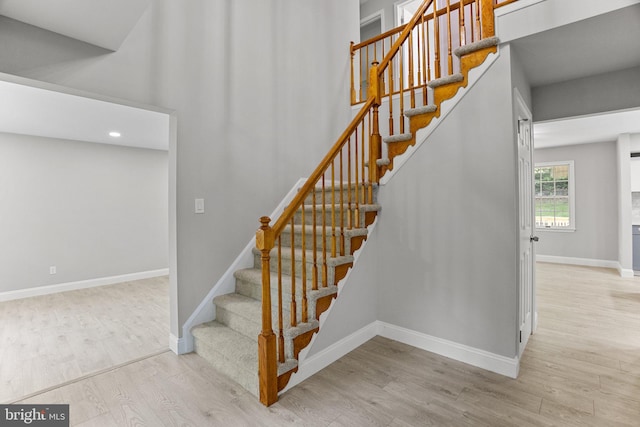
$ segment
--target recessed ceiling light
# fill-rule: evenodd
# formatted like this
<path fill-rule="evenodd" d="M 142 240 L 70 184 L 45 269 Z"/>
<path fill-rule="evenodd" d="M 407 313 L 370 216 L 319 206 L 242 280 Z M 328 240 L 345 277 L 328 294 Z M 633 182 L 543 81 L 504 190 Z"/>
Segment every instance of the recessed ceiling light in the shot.
<path fill-rule="evenodd" d="M 121 135 L 121 133 L 116 131 L 111 131 L 110 133 L 109 131 L 109 136 L 116 138 L 120 137 Z"/>

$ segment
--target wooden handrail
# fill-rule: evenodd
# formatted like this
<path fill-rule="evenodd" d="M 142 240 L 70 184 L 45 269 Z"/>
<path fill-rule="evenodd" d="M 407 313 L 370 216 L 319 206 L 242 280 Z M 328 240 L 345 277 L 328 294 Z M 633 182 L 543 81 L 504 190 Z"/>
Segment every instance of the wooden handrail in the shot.
<path fill-rule="evenodd" d="M 368 113 L 374 102 L 374 98 L 369 98 L 367 101 L 345 130 L 331 149 L 312 173 L 298 192 L 294 198 L 276 221 L 272 227 L 275 238 L 282 232 L 301 204 L 302 202 L 315 186 L 317 181 L 320 179 L 331 162 L 338 154 L 345 143 Z"/>
<path fill-rule="evenodd" d="M 391 36 L 402 32 L 410 23 L 408 23 L 387 31 L 379 35 L 378 35 L 354 45 L 351 47 L 352 52 L 357 50 L 361 48 L 375 43 L 381 40 Z M 447 8 L 444 7 L 435 11 L 436 18 L 447 14 Z M 460 2 L 450 5 L 450 10 L 454 11 L 460 8 Z M 470 4 L 475 2 L 475 0 L 462 0 L 463 6 L 466 6 Z M 505 0 L 505 2 L 500 4 L 497 7 L 517 1 L 518 0 Z M 425 15 L 427 20 L 433 19 L 433 14 Z"/>
<path fill-rule="evenodd" d="M 405 24 L 392 29 L 366 40 L 352 46 L 351 50 L 354 51 L 368 45 L 373 44 L 381 40 L 391 36 L 399 33 L 409 24 Z"/>
<path fill-rule="evenodd" d="M 494 4 L 494 8 L 498 8 L 515 2 L 518 0 L 507 0 L 499 1 L 501 0 L 496 0 L 496 2 Z"/>

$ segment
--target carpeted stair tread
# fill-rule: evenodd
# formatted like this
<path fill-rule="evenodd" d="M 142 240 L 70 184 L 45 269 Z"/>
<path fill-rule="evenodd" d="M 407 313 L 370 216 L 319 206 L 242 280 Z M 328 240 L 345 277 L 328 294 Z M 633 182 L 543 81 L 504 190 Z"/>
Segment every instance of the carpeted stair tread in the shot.
<path fill-rule="evenodd" d="M 260 332 L 262 319 L 261 315 L 262 309 L 261 302 L 255 299 L 236 293 L 221 295 L 214 298 L 213 302 L 216 306 L 216 318 L 218 322 L 242 334 L 257 343 L 257 337 Z"/>
<path fill-rule="evenodd" d="M 237 293 L 257 300 L 261 300 L 262 274 L 262 270 L 255 268 L 238 269 L 234 274 L 237 280 L 236 291 Z M 332 286 L 324 287 L 318 282 L 319 289 L 315 290 L 312 289 L 312 278 L 307 278 L 307 296 L 310 301 L 324 296 L 336 293 L 338 289 L 337 286 Z M 277 301 L 277 286 L 278 274 L 272 271 L 270 275 L 272 287 L 271 292 L 273 301 Z M 282 274 L 282 287 L 288 291 L 291 289 L 291 276 Z M 296 299 L 300 302 L 302 294 L 302 281 L 296 277 Z M 287 305 L 290 300 L 289 292 L 283 292 L 283 299 Z"/>
<path fill-rule="evenodd" d="M 303 236 L 306 238 L 304 244 L 307 249 L 312 250 L 315 242 L 315 249 L 319 251 L 323 249 L 323 247 L 330 248 L 332 243 L 332 231 L 329 223 L 324 231 L 322 225 L 316 221 L 316 226 L 314 231 L 313 224 L 293 224 L 293 234 L 290 226 L 286 227 L 281 234 L 281 244 L 285 247 L 291 247 L 293 237 L 293 246 L 297 248 L 302 248 L 303 241 Z M 337 226 L 335 230 L 336 238 L 340 239 L 344 236 L 345 249 L 346 253 L 351 253 L 351 238 L 357 236 L 367 236 L 367 228 L 342 228 Z"/>
<path fill-rule="evenodd" d="M 379 166 L 386 166 L 390 164 L 390 159 L 386 158 L 387 159 L 380 159 L 376 160 L 376 165 Z M 368 168 L 370 163 L 366 162 L 364 163 L 364 167 Z"/>
<path fill-rule="evenodd" d="M 423 114 L 432 113 L 438 110 L 436 105 L 427 105 L 423 106 L 404 110 L 404 115 L 407 117 L 411 117 Z"/>
<path fill-rule="evenodd" d="M 383 138 L 383 142 L 389 144 L 389 143 L 404 142 L 409 141 L 413 138 L 413 134 L 411 133 L 403 133 L 405 134 L 400 134 L 388 136 Z"/>
<path fill-rule="evenodd" d="M 327 265 L 330 265 L 334 266 L 353 261 L 353 256 L 349 255 L 330 257 L 330 250 L 327 259 Z M 316 253 L 316 261 L 319 265 L 323 264 L 323 255 L 322 251 L 307 249 L 306 251 L 306 262 L 311 265 L 314 261 L 313 254 Z M 289 247 L 282 246 L 281 253 L 282 260 L 291 260 L 291 248 Z M 294 256 L 296 261 L 302 261 L 302 255 L 303 251 L 302 248 L 294 248 Z M 271 250 L 270 255 L 272 259 L 276 259 L 278 255 L 278 250 L 277 247 Z M 261 252 L 257 248 L 253 248 L 252 251 L 255 257 L 261 256 Z"/>
<path fill-rule="evenodd" d="M 302 224 L 294 224 L 293 229 L 294 239 L 295 237 L 294 243 L 296 247 L 302 247 L 302 234 L 305 233 L 306 244 L 307 248 L 311 249 L 313 241 L 314 229 L 312 224 L 304 224 L 304 228 Z M 320 249 L 322 244 L 322 237 L 323 235 L 327 241 L 331 238 L 331 227 L 328 223 L 326 237 L 321 223 L 316 223 L 315 231 L 317 248 Z M 283 236 L 283 245 L 291 246 L 290 245 L 291 226 L 287 226 L 280 235 Z M 340 227 L 336 227 L 336 236 L 339 237 L 342 235 L 342 230 Z M 351 231 L 345 227 L 344 233 L 346 237 L 348 231 Z M 362 228 L 366 233 L 366 228 Z"/>
<path fill-rule="evenodd" d="M 236 293 L 261 301 L 262 273 L 261 269 L 255 268 L 248 268 L 235 271 L 234 276 L 236 279 Z M 292 280 L 290 275 L 281 274 L 282 283 L 283 293 L 283 297 L 286 301 L 290 293 Z M 272 285 L 271 290 L 272 301 L 276 301 L 277 295 L 278 274 L 275 272 L 270 272 L 270 281 Z M 296 294 L 297 300 L 301 300 L 302 290 L 302 280 L 296 277 Z M 307 277 L 307 284 L 306 289 L 308 294 L 312 291 L 312 277 Z M 287 304 L 290 300 L 288 298 Z"/>
<path fill-rule="evenodd" d="M 464 80 L 464 75 L 460 73 L 456 73 L 448 76 L 437 79 L 432 80 L 427 83 L 430 88 L 435 88 L 449 84 L 461 82 Z"/>
<path fill-rule="evenodd" d="M 456 48 L 453 53 L 459 57 L 469 54 L 488 47 L 497 46 L 499 43 L 499 39 L 496 35 L 492 37 L 486 38 L 476 42 L 470 43 L 460 47 Z"/>
<path fill-rule="evenodd" d="M 295 234 L 302 234 L 303 230 L 303 224 L 294 224 L 293 229 Z M 313 227 L 307 224 L 304 228 L 305 233 L 311 235 L 313 234 Z M 364 234 L 366 234 L 367 228 L 353 228 L 351 229 L 345 229 L 345 235 L 352 230 L 364 230 Z M 322 229 L 321 225 L 316 225 L 316 234 L 322 234 Z M 283 234 L 290 231 L 290 229 L 288 226 L 283 232 Z M 336 233 L 340 233 L 341 231 L 337 226 Z M 331 227 L 326 227 L 329 228 Z"/>
<path fill-rule="evenodd" d="M 216 313 L 217 321 L 222 324 L 238 332 L 252 340 L 257 341 L 257 337 L 261 330 L 262 319 L 261 310 L 261 301 L 246 296 L 238 293 L 230 293 L 213 298 L 217 309 Z M 297 336 L 297 334 L 292 335 L 292 331 L 286 332 L 289 327 L 291 318 L 288 303 L 283 303 L 283 318 L 284 332 L 285 336 Z M 275 333 L 279 331 L 278 325 L 277 308 L 277 299 L 272 299 L 272 326 Z M 297 323 L 303 322 L 302 315 L 301 304 L 298 304 L 296 312 Z M 315 310 L 310 310 L 308 322 L 314 322 Z M 308 300 L 315 301 L 310 292 L 308 294 Z M 318 291 L 314 291 L 314 295 L 318 295 Z"/>
<path fill-rule="evenodd" d="M 380 209 L 380 205 L 376 203 L 370 204 L 362 203 L 358 206 L 361 211 L 376 211 Z M 324 207 L 326 211 L 330 213 L 332 208 L 333 204 L 329 203 L 325 203 Z M 323 204 L 318 203 L 314 206 L 317 211 L 321 211 Z M 338 200 L 335 205 L 335 209 L 336 213 L 340 211 L 340 204 Z M 314 207 L 310 205 L 305 205 L 305 211 L 311 211 Z M 348 203 L 343 203 L 342 207 L 344 211 L 348 210 Z M 355 207 L 355 203 L 352 202 L 352 206 Z"/>
<path fill-rule="evenodd" d="M 331 203 L 331 198 L 333 194 L 337 203 L 340 201 L 339 197 L 342 192 L 344 202 L 347 200 L 349 193 L 351 194 L 353 199 L 355 194 L 358 192 L 362 193 L 363 189 L 373 188 L 374 194 L 374 201 L 379 184 L 366 182 L 367 183 L 353 183 L 350 185 L 346 183 L 342 183 L 342 187 L 340 187 L 340 182 L 335 182 L 333 189 L 331 186 L 331 182 L 327 181 L 323 190 L 322 186 L 317 186 L 306 196 L 305 205 L 310 205 L 313 201 L 313 195 L 315 192 L 315 200 L 316 204 L 322 204 L 322 196 L 324 191 L 325 198 L 324 202 L 327 204 Z"/>
<path fill-rule="evenodd" d="M 218 370 L 241 385 L 253 394 L 258 396 L 258 355 L 256 341 L 252 340 L 236 331 L 216 321 L 212 321 L 195 327 L 191 331 L 194 337 L 194 350 Z"/>

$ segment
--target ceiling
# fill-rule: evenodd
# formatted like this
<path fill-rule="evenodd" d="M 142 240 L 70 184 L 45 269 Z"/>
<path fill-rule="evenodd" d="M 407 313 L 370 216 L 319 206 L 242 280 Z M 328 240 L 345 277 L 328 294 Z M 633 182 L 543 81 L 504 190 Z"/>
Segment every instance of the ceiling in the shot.
<path fill-rule="evenodd" d="M 517 52 L 530 83 L 534 87 L 629 68 L 640 65 L 640 3 L 605 14 L 512 41 L 511 44 Z"/>
<path fill-rule="evenodd" d="M 536 87 L 605 73 L 640 66 L 640 3 L 605 14 L 512 41 L 511 45 L 515 50 L 532 87 Z M 534 139 L 536 148 L 540 148 L 597 142 L 614 141 L 623 133 L 640 133 L 640 109 L 636 109 L 534 123 Z"/>
<path fill-rule="evenodd" d="M 169 115 L 167 114 L 65 93 L 0 80 L 0 132 L 31 135 L 54 138 L 163 150 L 168 150 L 169 140 Z M 108 136 L 111 131 L 121 132 L 121 137 L 115 138 Z"/>
<path fill-rule="evenodd" d="M 149 0 L 0 0 L 0 14 L 13 19 L 114 51 L 118 49 L 148 7 Z"/>
<path fill-rule="evenodd" d="M 543 122 L 534 123 L 534 142 L 535 148 L 545 148 L 578 144 L 613 141 L 617 140 L 618 135 L 628 133 L 640 133 L 640 109 L 622 111 Z"/>

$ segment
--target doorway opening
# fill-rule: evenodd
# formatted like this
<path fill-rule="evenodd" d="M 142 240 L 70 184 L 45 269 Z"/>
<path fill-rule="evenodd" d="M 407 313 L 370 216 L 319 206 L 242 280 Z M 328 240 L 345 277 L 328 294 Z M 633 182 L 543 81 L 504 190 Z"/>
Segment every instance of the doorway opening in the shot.
<path fill-rule="evenodd" d="M 170 255 L 176 248 L 170 233 L 175 205 L 172 175 L 175 145 L 171 130 L 175 121 L 169 112 L 78 92 L 67 88 L 5 76 L 0 81 L 0 180 L 4 183 L 0 208 L 0 236 L 7 245 L 1 256 L 4 261 L 0 274 L 0 331 L 5 343 L 0 351 L 0 402 L 11 402 L 169 349 L 170 313 L 173 300 L 169 278 Z"/>

